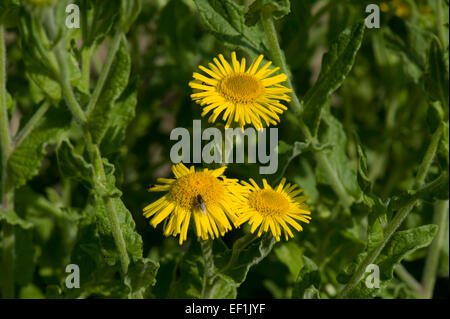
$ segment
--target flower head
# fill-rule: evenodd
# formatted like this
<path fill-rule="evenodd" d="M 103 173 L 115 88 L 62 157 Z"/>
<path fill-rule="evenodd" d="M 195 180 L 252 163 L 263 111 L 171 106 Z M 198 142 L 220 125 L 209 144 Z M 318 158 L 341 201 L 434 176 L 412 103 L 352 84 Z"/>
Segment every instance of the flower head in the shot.
<path fill-rule="evenodd" d="M 193 165 L 189 169 L 181 163 L 171 166 L 175 179 L 158 178 L 159 185 L 154 185 L 148 189 L 152 192 L 163 191 L 167 193 L 156 201 L 144 208 L 144 216 L 148 218 L 153 217 L 149 223 L 156 228 L 164 219 L 164 233 L 167 237 L 180 235 L 179 240 L 180 245 L 186 239 L 190 220 L 193 219 L 198 237 L 204 240 L 210 237 L 214 239 L 223 235 L 232 228 L 231 223 L 237 226 L 237 203 L 242 200 L 243 186 L 239 184 L 237 180 L 231 179 L 221 176 L 227 167 L 211 170 L 206 169 L 197 172 Z"/>
<path fill-rule="evenodd" d="M 253 179 L 249 179 L 251 184 L 244 182 L 242 183 L 248 190 L 245 196 L 245 200 L 239 211 L 239 225 L 248 221 L 251 226 L 251 233 L 254 233 L 259 226 L 258 236 L 261 236 L 263 232 L 267 232 L 269 229 L 278 242 L 283 229 L 286 241 L 290 237 L 294 237 L 290 226 L 298 231 L 302 231 L 302 227 L 297 221 L 308 223 L 311 218 L 309 209 L 306 204 L 307 196 L 297 196 L 303 191 L 295 185 L 285 184 L 287 180 L 283 178 L 279 185 L 274 189 L 263 178 L 263 188 L 260 188 Z"/>
<path fill-rule="evenodd" d="M 290 89 L 280 84 L 288 79 L 284 73 L 269 77 L 280 68 L 269 68 L 272 62 L 267 62 L 263 67 L 259 68 L 264 55 L 260 55 L 246 70 L 246 61 L 244 57 L 239 63 L 234 52 L 232 52 L 231 66 L 221 54 L 213 60 L 215 64 L 209 62 L 209 69 L 199 65 L 199 69 L 206 73 L 206 76 L 196 72 L 192 75 L 194 79 L 189 84 L 195 91 L 190 97 L 203 107 L 202 117 L 211 112 L 209 122 L 215 122 L 219 115 L 223 113 L 222 118 L 226 123 L 225 127 L 229 128 L 233 121 L 239 124 L 242 129 L 247 124 L 251 124 L 257 129 L 263 128 L 263 120 L 267 127 L 271 124 L 276 125 L 280 120 L 279 115 L 288 108 L 279 101 L 289 102 L 290 98 L 286 93 L 291 92 Z"/>

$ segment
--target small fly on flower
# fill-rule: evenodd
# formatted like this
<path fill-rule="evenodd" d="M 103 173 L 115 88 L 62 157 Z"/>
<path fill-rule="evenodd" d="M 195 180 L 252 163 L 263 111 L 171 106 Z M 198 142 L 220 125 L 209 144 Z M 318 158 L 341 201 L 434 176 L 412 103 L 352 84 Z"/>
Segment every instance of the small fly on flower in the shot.
<path fill-rule="evenodd" d="M 197 200 L 200 208 L 204 216 L 205 214 L 206 216 L 206 208 L 205 203 L 201 195 L 197 195 Z"/>

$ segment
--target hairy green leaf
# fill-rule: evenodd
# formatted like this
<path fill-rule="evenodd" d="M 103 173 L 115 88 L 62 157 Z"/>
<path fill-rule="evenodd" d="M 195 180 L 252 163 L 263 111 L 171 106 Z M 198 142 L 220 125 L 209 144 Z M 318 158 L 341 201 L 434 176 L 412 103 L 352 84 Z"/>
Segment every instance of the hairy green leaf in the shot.
<path fill-rule="evenodd" d="M 264 46 L 260 29 L 256 26 L 252 27 L 245 25 L 245 17 L 244 19 L 245 8 L 237 4 L 231 0 L 225 0 L 221 1 L 215 0 L 210 1 L 206 0 L 194 0 L 203 21 L 210 31 L 220 40 L 225 42 L 234 47 L 237 46 L 254 54 L 258 54 L 263 51 Z"/>
<path fill-rule="evenodd" d="M 70 112 L 66 109 L 62 107 L 52 107 L 47 111 L 46 115 L 23 141 L 18 147 L 14 149 L 8 161 L 9 176 L 16 188 L 22 186 L 28 180 L 38 173 L 42 161 L 46 153 L 45 146 L 60 139 L 63 132 L 69 128 L 71 119 Z"/>
<path fill-rule="evenodd" d="M 317 266 L 309 257 L 303 256 L 303 266 L 299 273 L 294 287 L 293 294 L 293 298 L 311 299 L 313 297 L 318 296 L 318 289 L 320 286 L 321 281 L 321 277 L 320 272 Z"/>
<path fill-rule="evenodd" d="M 250 6 L 248 11 L 245 16 L 245 21 L 246 25 L 251 26 L 255 25 L 259 21 L 260 17 L 263 12 L 271 14 L 275 19 L 279 19 L 290 13 L 290 0 L 255 0 Z"/>
<path fill-rule="evenodd" d="M 322 109 L 327 103 L 332 93 L 340 87 L 353 66 L 356 55 L 360 48 L 364 33 L 365 23 L 359 23 L 352 28 L 344 30 L 339 36 L 336 42 L 332 44 L 329 51 L 323 56 L 322 63 L 322 68 L 317 81 L 311 89 L 306 94 L 303 99 L 304 109 L 303 117 L 305 122 L 315 134 L 319 126 Z"/>
<path fill-rule="evenodd" d="M 120 96 L 128 84 L 128 80 L 130 72 L 130 57 L 127 50 L 127 43 L 124 37 L 121 40 L 120 46 L 112 64 L 110 72 L 101 92 L 97 102 L 89 113 L 87 126 L 92 135 L 94 143 L 99 143 L 102 139 L 111 122 L 112 116 L 112 112 L 115 102 Z"/>

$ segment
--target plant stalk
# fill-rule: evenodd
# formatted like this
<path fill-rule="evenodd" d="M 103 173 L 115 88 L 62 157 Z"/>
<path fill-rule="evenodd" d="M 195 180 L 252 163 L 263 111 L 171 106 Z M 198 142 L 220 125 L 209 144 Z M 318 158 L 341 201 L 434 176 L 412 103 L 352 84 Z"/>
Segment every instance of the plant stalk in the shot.
<path fill-rule="evenodd" d="M 113 62 L 116 54 L 119 48 L 120 43 L 123 35 L 121 32 L 117 32 L 114 36 L 110 45 L 108 53 L 97 83 L 93 93 L 89 102 L 87 108 L 86 114 L 89 115 L 97 103 L 99 97 L 103 89 L 105 83 L 110 71 Z"/>
<path fill-rule="evenodd" d="M 208 239 L 209 240 L 201 240 L 200 243 L 202 254 L 204 261 L 204 269 L 202 289 L 201 296 L 202 299 L 207 299 L 211 298 L 210 294 L 213 283 L 215 271 L 214 259 L 213 255 L 212 240 Z"/>
<path fill-rule="evenodd" d="M 374 263 L 381 252 L 391 237 L 401 225 L 417 203 L 419 199 L 412 199 L 402 208 L 398 212 L 384 230 L 385 237 L 381 243 L 370 251 L 365 259 L 361 263 L 351 278 L 338 295 L 338 298 L 344 298 L 354 289 L 362 278 L 368 265 Z M 420 167 L 424 167 L 423 173 L 421 168 L 416 176 L 415 186 L 416 184 L 419 188 L 423 183 L 436 153 L 442 133 L 442 129 L 437 129 L 432 136 L 429 146 Z"/>
<path fill-rule="evenodd" d="M 281 49 L 279 43 L 276 30 L 273 21 L 271 13 L 263 12 L 261 19 L 269 44 L 269 50 L 272 58 L 276 65 L 278 65 L 286 75 L 290 74 L 289 70 L 287 66 L 284 54 Z M 329 161 L 324 152 L 319 151 L 314 153 L 317 162 L 324 171 L 327 177 L 329 183 L 338 196 L 343 207 L 346 208 L 350 207 L 354 199 L 349 195 Z M 297 117 L 301 130 L 307 141 L 314 145 L 319 144 L 319 141 L 312 134 L 301 118 L 303 107 L 296 93 L 290 77 L 288 75 L 287 85 L 292 91 L 292 99 L 291 104 L 294 113 Z"/>
<path fill-rule="evenodd" d="M 14 188 L 8 183 L 7 168 L 8 159 L 12 150 L 6 98 L 7 91 L 6 90 L 6 47 L 4 26 L 0 24 L 0 140 L 2 163 L 1 186 L 1 199 L 2 201 L 1 210 L 10 210 L 14 209 Z M 2 298 L 8 298 L 10 299 L 15 297 L 14 277 L 15 257 L 15 238 L 14 227 L 5 222 L 2 227 L 2 272 L 0 275 L 2 278 Z"/>
<path fill-rule="evenodd" d="M 32 132 L 34 128 L 39 122 L 45 114 L 49 108 L 50 108 L 51 104 L 49 101 L 45 101 L 39 108 L 32 116 L 25 126 L 14 138 L 12 148 L 14 149 L 18 148 L 25 138 Z"/>
<path fill-rule="evenodd" d="M 423 290 L 423 297 L 430 300 L 433 296 L 433 292 L 439 263 L 441 248 L 444 241 L 445 233 L 445 227 L 448 222 L 449 204 L 449 200 L 442 200 L 435 203 L 435 210 L 433 218 L 433 223 L 438 225 L 439 229 L 437 234 L 429 248 L 428 253 L 426 258 L 424 270 L 422 278 Z"/>

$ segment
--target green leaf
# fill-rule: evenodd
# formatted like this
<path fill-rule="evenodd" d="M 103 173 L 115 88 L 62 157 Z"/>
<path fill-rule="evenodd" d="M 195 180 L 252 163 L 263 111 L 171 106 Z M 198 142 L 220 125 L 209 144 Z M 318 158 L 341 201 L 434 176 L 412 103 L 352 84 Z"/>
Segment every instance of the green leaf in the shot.
<path fill-rule="evenodd" d="M 221 252 L 216 248 L 217 253 L 215 255 L 216 266 L 226 275 L 232 278 L 238 286 L 244 282 L 251 267 L 257 264 L 267 256 L 271 251 L 275 243 L 275 239 L 271 235 L 266 235 L 255 241 L 244 250 L 240 250 L 237 259 L 231 267 L 227 267 L 233 251 L 232 249 L 227 249 Z"/>
<path fill-rule="evenodd" d="M 82 1 L 80 9 L 81 13 L 87 21 L 87 17 L 91 16 L 89 26 L 87 26 L 84 35 L 83 44 L 88 47 L 94 46 L 102 42 L 105 37 L 110 31 L 117 21 L 119 14 L 121 2 L 117 1 L 111 1 L 107 2 L 99 0 L 91 0 L 87 1 Z M 83 17 L 81 17 L 81 21 L 83 24 Z"/>
<path fill-rule="evenodd" d="M 94 144 L 98 144 L 100 142 L 111 123 L 114 103 L 120 96 L 126 87 L 127 86 L 131 67 L 130 57 L 127 50 L 127 43 L 125 38 L 123 37 L 111 67 L 110 72 L 101 92 L 97 102 L 87 116 L 87 126 L 92 135 Z"/>
<path fill-rule="evenodd" d="M 301 154 L 306 151 L 310 148 L 310 143 L 296 142 L 295 141 L 293 145 L 285 143 L 284 141 L 280 141 L 278 147 L 279 164 L 279 168 L 276 174 L 275 173 L 271 179 L 272 183 L 278 183 L 284 175 L 290 163 L 297 157 Z"/>
<path fill-rule="evenodd" d="M 70 178 L 83 183 L 89 188 L 89 185 L 92 185 L 94 178 L 94 173 L 93 166 L 85 161 L 85 160 L 81 155 L 77 154 L 74 148 L 71 143 L 67 140 L 63 140 L 59 145 L 57 149 L 57 159 L 59 168 L 63 176 Z"/>
<path fill-rule="evenodd" d="M 321 143 L 330 144 L 334 147 L 330 149 L 325 149 L 324 152 L 332 168 L 336 173 L 339 179 L 348 193 L 352 195 L 355 199 L 359 199 L 361 195 L 361 189 L 359 188 L 356 171 L 347 155 L 346 148 L 347 150 L 347 137 L 341 122 L 334 117 L 328 108 L 323 111 L 323 119 L 319 136 Z M 317 175 L 319 175 L 321 181 L 328 182 L 320 166 L 317 166 Z"/>
<path fill-rule="evenodd" d="M 304 266 L 303 249 L 299 247 L 299 245 L 295 242 L 291 241 L 284 244 L 278 245 L 274 250 L 275 254 L 278 258 L 289 270 L 291 275 L 294 280 L 298 276 L 300 269 Z"/>
<path fill-rule="evenodd" d="M 244 16 L 245 12 L 245 8 L 230 0 L 224 0 L 220 1 L 216 0 L 194 0 L 203 21 L 210 31 L 220 40 L 234 47 L 239 46 L 239 47 L 256 55 L 263 51 L 264 47 L 263 42 L 263 35 L 259 27 L 256 26 L 252 27 L 246 26 Z"/>
<path fill-rule="evenodd" d="M 46 153 L 45 146 L 58 140 L 66 130 L 70 127 L 71 115 L 69 111 L 62 107 L 51 107 L 46 114 L 31 132 L 16 149 L 14 149 L 8 161 L 9 176 L 13 184 L 17 188 L 23 185 L 31 178 L 38 173 L 42 161 Z"/>
<path fill-rule="evenodd" d="M 136 19 L 138 17 L 141 10 L 142 5 L 141 0 L 121 0 L 120 17 L 121 15 L 121 25 L 122 31 L 126 33 L 130 28 Z"/>
<path fill-rule="evenodd" d="M 137 260 L 142 258 L 142 254 L 143 244 L 141 236 L 136 231 L 136 225 L 129 210 L 126 208 L 121 199 L 116 197 L 117 198 L 111 198 L 114 210 L 117 215 L 120 229 L 125 241 L 128 253 L 132 260 Z M 96 225 L 102 248 L 101 249 L 109 264 L 115 264 L 119 261 L 119 257 L 115 241 L 112 234 L 111 223 L 106 210 L 104 199 L 96 197 L 95 200 L 95 209 Z"/>
<path fill-rule="evenodd" d="M 18 216 L 16 212 L 12 210 L 1 210 L 0 213 L 0 221 L 3 221 L 10 225 L 19 226 L 24 229 L 28 229 L 32 227 L 32 223 L 29 222 L 25 220 Z"/>
<path fill-rule="evenodd" d="M 156 275 L 159 268 L 159 264 L 147 258 L 138 259 L 130 265 L 129 269 L 124 281 L 125 285 L 130 289 L 129 297 L 133 298 L 135 294 L 145 294 L 146 291 L 156 284 Z"/>
<path fill-rule="evenodd" d="M 174 278 L 169 293 L 169 298 L 202 298 L 204 293 L 204 276 L 205 266 L 198 242 L 192 242 L 188 250 L 178 264 L 175 274 L 180 274 Z M 217 299 L 229 299 L 236 298 L 238 284 L 230 277 L 221 273 L 216 273 L 211 279 L 208 298 Z"/>
<path fill-rule="evenodd" d="M 290 13 L 290 0 L 255 0 L 250 6 L 248 11 L 245 16 L 245 21 L 246 25 L 251 26 L 255 25 L 259 20 L 262 12 L 269 13 L 276 19 L 279 19 Z"/>
<path fill-rule="evenodd" d="M 303 266 L 298 275 L 294 288 L 292 297 L 295 298 L 310 299 L 313 297 L 318 297 L 318 289 L 320 286 L 321 281 L 321 277 L 320 272 L 317 266 L 312 260 L 305 256 L 303 256 Z"/>
<path fill-rule="evenodd" d="M 393 273 L 396 266 L 399 263 L 408 255 L 421 248 L 426 247 L 431 243 L 437 232 L 438 227 L 435 225 L 427 225 L 395 233 L 392 237 L 376 260 L 374 264 L 379 267 L 380 283 L 380 288 L 368 288 L 365 282 L 366 280 L 366 276 L 362 279 L 354 290 L 347 296 L 350 298 L 370 298 L 375 296 L 380 293 L 380 289 L 385 288 L 393 277 Z M 357 262 L 346 270 L 347 275 L 351 275 L 351 269 L 355 269 L 356 267 L 367 254 L 367 252 L 364 252 L 358 257 Z"/>
<path fill-rule="evenodd" d="M 133 118 L 134 118 L 137 101 L 138 81 L 133 81 L 124 92 L 114 105 L 111 111 L 111 122 L 102 140 L 101 146 L 102 154 L 106 155 L 117 152 L 119 147 L 125 138 L 127 128 Z"/>
<path fill-rule="evenodd" d="M 416 190 L 409 191 L 401 195 L 393 197 L 388 206 L 389 211 L 393 212 L 405 206 L 409 202 L 415 200 L 422 200 L 430 202 L 433 202 L 437 200 L 445 200 L 449 198 L 449 176 L 448 172 L 442 175 L 431 182 Z"/>
<path fill-rule="evenodd" d="M 433 36 L 428 53 L 428 61 L 426 70 L 423 79 L 425 92 L 427 93 L 431 101 L 440 101 L 446 111 L 446 115 L 448 119 L 449 97 L 449 76 L 448 69 L 445 62 L 444 53 L 437 38 Z"/>
<path fill-rule="evenodd" d="M 357 53 L 361 45 L 364 33 L 365 23 L 359 23 L 351 29 L 344 30 L 339 36 L 336 42 L 332 44 L 329 51 L 323 56 L 322 63 L 322 68 L 317 81 L 314 85 L 306 94 L 303 99 L 304 109 L 303 117 L 305 122 L 315 135 L 319 126 L 322 109 L 327 103 L 330 98 L 331 94 L 339 88 L 352 68 Z"/>

